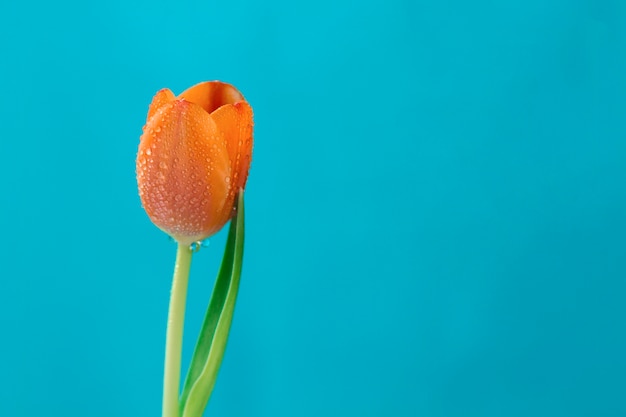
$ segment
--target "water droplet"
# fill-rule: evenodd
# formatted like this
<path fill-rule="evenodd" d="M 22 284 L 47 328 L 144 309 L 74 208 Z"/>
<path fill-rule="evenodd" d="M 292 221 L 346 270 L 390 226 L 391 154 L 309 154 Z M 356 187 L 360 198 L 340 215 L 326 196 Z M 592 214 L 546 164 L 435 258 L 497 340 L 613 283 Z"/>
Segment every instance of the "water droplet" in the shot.
<path fill-rule="evenodd" d="M 210 239 L 206 239 L 201 242 L 201 246 L 204 248 L 208 248 L 210 245 Z"/>
<path fill-rule="evenodd" d="M 157 126 L 155 129 L 155 132 L 158 133 L 161 131 L 161 128 Z"/>
<path fill-rule="evenodd" d="M 149 148 L 145 151 L 146 155 L 151 155 L 152 152 L 150 148 Z"/>
<path fill-rule="evenodd" d="M 162 161 L 159 163 L 159 167 L 162 169 L 166 169 L 167 167 L 167 166 L 166 162 Z"/>
<path fill-rule="evenodd" d="M 202 245 L 202 243 L 201 241 L 197 241 L 192 243 L 191 243 L 189 247 L 190 250 L 195 253 L 199 251 Z"/>

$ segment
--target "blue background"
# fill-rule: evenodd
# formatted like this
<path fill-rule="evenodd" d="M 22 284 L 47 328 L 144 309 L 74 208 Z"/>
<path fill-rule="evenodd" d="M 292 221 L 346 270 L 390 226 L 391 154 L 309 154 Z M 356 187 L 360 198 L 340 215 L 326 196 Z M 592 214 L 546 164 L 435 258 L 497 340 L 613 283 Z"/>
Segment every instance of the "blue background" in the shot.
<path fill-rule="evenodd" d="M 247 238 L 243 280 L 227 353 L 207 416 L 626 416 L 626 4 L 618 0 L 400 1 L 231 2 L 171 1 L 3 2 L 0 6 L 0 231 L 0 416 L 132 417 L 160 415 L 165 322 L 175 245 L 148 221 L 137 196 L 134 160 L 149 101 L 158 88 L 168 87 L 177 93 L 202 80 L 220 79 L 237 85 L 255 109 L 255 150 L 247 194 Z M 223 249 L 224 232 L 194 258 L 187 315 L 185 358 L 187 364 Z"/>

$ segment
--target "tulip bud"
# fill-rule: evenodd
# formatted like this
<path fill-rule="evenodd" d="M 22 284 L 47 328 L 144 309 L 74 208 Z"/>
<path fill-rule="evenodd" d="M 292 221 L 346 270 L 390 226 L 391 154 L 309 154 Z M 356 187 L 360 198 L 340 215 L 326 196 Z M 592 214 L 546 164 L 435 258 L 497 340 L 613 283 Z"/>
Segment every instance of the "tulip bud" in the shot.
<path fill-rule="evenodd" d="M 253 116 L 251 108 L 239 91 L 229 84 L 214 81 L 197 84 L 176 97 L 169 89 L 160 90 L 152 100 L 140 142 L 136 163 L 137 181 L 142 205 L 152 222 L 180 243 L 185 245 L 204 239 L 220 230 L 232 216 L 234 203 L 239 190 L 245 187 L 251 160 Z"/>

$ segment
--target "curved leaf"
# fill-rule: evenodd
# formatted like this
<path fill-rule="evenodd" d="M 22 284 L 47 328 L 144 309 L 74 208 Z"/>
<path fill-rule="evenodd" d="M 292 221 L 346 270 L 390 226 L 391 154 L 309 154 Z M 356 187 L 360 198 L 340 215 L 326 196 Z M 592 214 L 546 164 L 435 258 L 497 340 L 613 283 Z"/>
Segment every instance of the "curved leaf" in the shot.
<path fill-rule="evenodd" d="M 180 406 L 180 416 L 185 417 L 201 417 L 210 397 L 224 353 L 235 306 L 242 266 L 244 238 L 244 211 L 243 190 L 240 190 L 237 205 L 237 212 L 231 222 L 223 258 L 200 334 L 196 345 L 181 397 Z"/>

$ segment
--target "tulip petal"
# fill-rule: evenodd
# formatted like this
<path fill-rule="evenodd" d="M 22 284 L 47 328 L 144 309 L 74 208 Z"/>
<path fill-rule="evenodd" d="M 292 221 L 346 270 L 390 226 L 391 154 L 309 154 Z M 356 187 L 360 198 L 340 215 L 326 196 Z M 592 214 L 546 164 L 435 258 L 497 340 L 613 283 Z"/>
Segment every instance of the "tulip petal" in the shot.
<path fill-rule="evenodd" d="M 235 191 L 245 188 L 246 183 L 251 161 L 253 142 L 253 114 L 251 106 L 247 102 L 243 101 L 234 104 L 221 107 L 211 114 L 211 116 L 226 139 L 226 144 L 231 163 L 231 169 L 232 175 L 231 182 L 231 186 Z"/>
<path fill-rule="evenodd" d="M 243 96 L 236 88 L 229 84 L 217 81 L 211 81 L 197 84 L 189 88 L 179 95 L 179 98 L 183 98 L 194 103 L 199 105 L 209 113 L 211 113 L 220 107 L 227 104 L 231 104 L 244 100 Z"/>
<path fill-rule="evenodd" d="M 174 100 L 164 104 L 150 117 L 140 143 L 137 159 L 137 177 L 140 195 L 143 205 L 152 222 L 182 244 L 188 244 L 205 238 L 218 231 L 228 219 L 223 218 L 224 207 L 230 192 L 227 180 L 231 175 L 231 167 L 223 135 L 209 114 L 199 106 L 186 100 Z"/>
<path fill-rule="evenodd" d="M 175 95 L 174 95 L 170 89 L 164 88 L 156 93 L 149 107 L 147 118 L 147 122 L 163 105 L 176 99 Z"/>

